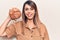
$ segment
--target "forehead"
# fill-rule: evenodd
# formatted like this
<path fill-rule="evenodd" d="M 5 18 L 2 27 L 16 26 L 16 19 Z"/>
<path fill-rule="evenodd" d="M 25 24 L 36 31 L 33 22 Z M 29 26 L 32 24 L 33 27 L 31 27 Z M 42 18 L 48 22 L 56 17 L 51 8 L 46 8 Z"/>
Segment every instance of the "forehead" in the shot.
<path fill-rule="evenodd" d="M 35 8 L 31 5 L 27 4 L 25 4 L 25 8 L 33 8 L 33 9 Z"/>
<path fill-rule="evenodd" d="M 31 8 L 31 6 L 27 4 L 26 3 L 25 8 L 29 7 L 27 8 Z"/>

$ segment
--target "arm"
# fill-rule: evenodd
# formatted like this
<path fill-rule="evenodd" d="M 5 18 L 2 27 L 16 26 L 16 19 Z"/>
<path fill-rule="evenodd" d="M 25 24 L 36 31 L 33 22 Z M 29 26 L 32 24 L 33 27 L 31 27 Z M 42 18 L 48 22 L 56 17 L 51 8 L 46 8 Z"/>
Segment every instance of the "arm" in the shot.
<path fill-rule="evenodd" d="M 47 30 L 45 30 L 44 40 L 49 40 L 49 38 Z"/>
<path fill-rule="evenodd" d="M 8 17 L 1 26 L 0 29 L 0 36 L 3 36 L 4 35 L 5 37 L 6 33 L 5 31 L 7 26 L 11 19 L 9 18 L 11 17 Z"/>
<path fill-rule="evenodd" d="M 0 27 L 0 36 L 6 36 L 9 35 L 8 37 L 10 37 L 11 36 L 14 35 L 14 31 L 15 30 L 13 26 L 14 26 L 14 24 L 11 25 L 7 28 L 7 26 L 10 21 L 13 18 L 13 19 L 17 19 L 19 16 L 20 12 L 17 8 L 13 8 L 9 10 L 9 14 L 11 14 L 11 16 L 9 15 L 10 17 L 9 17 L 4 21 L 4 23 L 1 25 L 1 27 Z M 18 16 L 16 16 L 17 14 Z M 12 14 L 14 14 L 12 15 Z M 16 13 L 16 14 L 15 14 Z M 16 17 L 15 16 L 16 16 Z M 13 33 L 12 33 L 13 32 Z"/>
<path fill-rule="evenodd" d="M 49 38 L 47 30 L 45 25 L 43 24 L 40 25 L 41 29 L 40 28 L 42 40 L 49 40 Z"/>

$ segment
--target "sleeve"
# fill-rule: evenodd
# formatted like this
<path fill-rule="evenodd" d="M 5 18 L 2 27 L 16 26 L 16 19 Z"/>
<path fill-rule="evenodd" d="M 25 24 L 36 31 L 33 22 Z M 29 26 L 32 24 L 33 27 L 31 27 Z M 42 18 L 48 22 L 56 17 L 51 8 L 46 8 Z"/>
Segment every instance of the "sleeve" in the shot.
<path fill-rule="evenodd" d="M 47 31 L 46 27 L 43 23 L 39 26 L 41 27 L 40 32 L 41 30 L 41 36 L 43 40 L 49 40 L 48 32 Z"/>
<path fill-rule="evenodd" d="M 45 40 L 49 40 L 49 37 L 47 29 L 45 27 L 44 39 Z"/>
<path fill-rule="evenodd" d="M 6 33 L 8 38 L 13 37 L 11 36 L 15 36 L 15 28 L 13 24 L 11 25 L 8 27 L 7 26 Z"/>

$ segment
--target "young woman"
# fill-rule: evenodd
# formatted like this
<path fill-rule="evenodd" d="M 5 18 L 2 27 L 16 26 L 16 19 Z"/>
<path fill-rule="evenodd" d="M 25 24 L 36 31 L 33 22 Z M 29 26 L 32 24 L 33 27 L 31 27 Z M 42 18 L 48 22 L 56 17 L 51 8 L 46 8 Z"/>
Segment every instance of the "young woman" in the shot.
<path fill-rule="evenodd" d="M 37 7 L 35 3 L 32 1 L 26 1 L 23 6 L 22 15 L 22 21 L 14 23 L 15 24 L 11 24 L 8 28 L 7 26 L 8 24 L 11 20 L 11 18 L 9 16 L 5 21 L 1 26 L 0 29 L 0 36 L 5 36 L 9 38 L 13 36 L 15 36 L 17 40 L 49 40 L 49 39 L 48 35 L 47 30 L 44 24 L 39 20 Z M 14 9 L 11 10 L 13 10 L 15 11 L 16 10 L 18 10 L 16 9 L 14 10 Z M 13 12 L 13 11 L 10 11 L 9 13 Z"/>

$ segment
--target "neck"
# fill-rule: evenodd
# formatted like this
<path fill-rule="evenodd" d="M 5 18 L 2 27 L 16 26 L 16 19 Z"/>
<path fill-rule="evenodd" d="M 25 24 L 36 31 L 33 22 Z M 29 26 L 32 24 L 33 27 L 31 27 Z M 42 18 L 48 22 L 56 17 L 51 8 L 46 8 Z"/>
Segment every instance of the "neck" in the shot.
<path fill-rule="evenodd" d="M 33 19 L 29 20 L 27 20 L 27 24 L 34 24 L 33 21 Z"/>
<path fill-rule="evenodd" d="M 33 20 L 27 20 L 27 27 L 28 25 L 29 29 L 33 29 L 31 28 L 35 27 L 35 23 L 34 25 Z"/>

